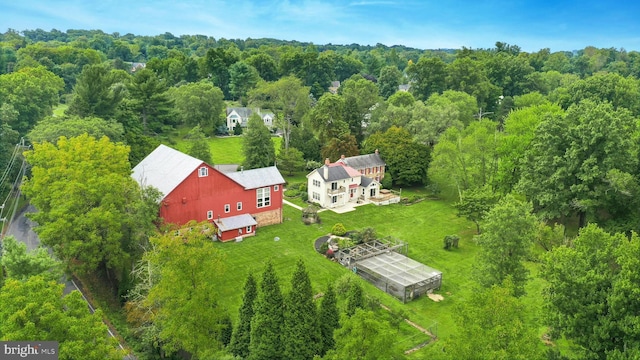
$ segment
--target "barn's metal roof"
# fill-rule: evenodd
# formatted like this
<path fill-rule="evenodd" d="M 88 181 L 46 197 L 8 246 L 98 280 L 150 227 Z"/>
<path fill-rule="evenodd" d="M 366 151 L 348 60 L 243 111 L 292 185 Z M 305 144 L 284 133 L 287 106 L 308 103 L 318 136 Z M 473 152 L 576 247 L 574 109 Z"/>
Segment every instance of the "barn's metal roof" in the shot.
<path fill-rule="evenodd" d="M 275 185 L 284 184 L 285 180 L 275 166 L 248 170 L 243 170 L 224 174 L 245 188 L 246 190 L 258 188 Z"/>
<path fill-rule="evenodd" d="M 138 164 L 133 169 L 132 177 L 143 186 L 152 186 L 160 190 L 164 198 L 189 176 L 191 173 L 201 166 L 204 162 L 167 146 L 161 144 Z"/>

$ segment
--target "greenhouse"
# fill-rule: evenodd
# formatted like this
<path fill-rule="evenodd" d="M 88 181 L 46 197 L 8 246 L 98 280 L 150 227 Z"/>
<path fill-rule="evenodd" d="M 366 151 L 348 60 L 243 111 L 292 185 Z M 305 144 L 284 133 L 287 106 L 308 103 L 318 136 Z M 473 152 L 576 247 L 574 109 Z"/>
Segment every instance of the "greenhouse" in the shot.
<path fill-rule="evenodd" d="M 356 262 L 353 271 L 380 289 L 392 295 L 405 303 L 420 296 L 440 288 L 442 279 L 442 272 L 434 269 L 396 252 L 390 251 L 385 253 L 379 254 Z"/>

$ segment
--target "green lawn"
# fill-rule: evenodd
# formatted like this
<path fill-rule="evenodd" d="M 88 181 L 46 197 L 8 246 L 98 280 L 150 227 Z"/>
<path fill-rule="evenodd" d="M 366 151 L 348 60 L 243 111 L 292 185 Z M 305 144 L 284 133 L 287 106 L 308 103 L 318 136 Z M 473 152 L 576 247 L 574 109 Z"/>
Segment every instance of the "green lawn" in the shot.
<path fill-rule="evenodd" d="M 244 160 L 242 148 L 242 136 L 230 136 L 228 137 L 212 137 L 208 139 L 214 165 L 215 164 L 241 164 Z M 183 152 L 186 152 L 189 146 L 190 141 L 183 139 L 176 139 L 175 148 Z M 278 137 L 271 137 L 272 140 L 276 149 L 276 154 L 279 149 L 282 138 Z"/>
<path fill-rule="evenodd" d="M 369 226 L 374 227 L 380 236 L 391 235 L 409 243 L 409 256 L 443 272 L 443 285 L 440 292 L 446 299 L 438 304 L 425 297 L 404 304 L 362 280 L 367 293 L 380 299 L 382 303 L 396 311 L 402 311 L 413 321 L 426 328 L 437 326 L 438 335 L 445 336 L 451 332 L 453 327 L 451 316 L 453 305 L 459 301 L 462 292 L 470 288 L 469 281 L 470 268 L 477 249 L 471 238 L 474 225 L 457 217 L 449 204 L 438 201 L 423 201 L 410 206 L 394 205 L 379 207 L 372 205 L 360 206 L 356 211 L 344 214 L 336 214 L 331 211 L 320 212 L 322 224 L 304 226 L 300 219 L 300 211 L 284 205 L 285 220 L 283 224 L 259 228 L 257 237 L 248 238 L 240 243 L 217 243 L 216 245 L 226 256 L 227 269 L 223 276 L 218 278 L 223 303 L 235 318 L 242 296 L 242 285 L 248 273 L 260 275 L 266 261 L 271 260 L 280 277 L 283 290 L 287 291 L 293 266 L 298 258 L 304 258 L 315 292 L 321 292 L 327 284 L 348 273 L 348 269 L 326 259 L 314 250 L 313 243 L 317 237 L 328 234 L 335 223 L 341 222 L 349 229 L 359 229 Z M 445 251 L 442 246 L 443 236 L 454 233 L 461 235 L 460 248 L 453 251 Z M 412 346 L 418 344 L 406 339 Z M 274 241 L 274 237 L 279 237 L 280 241 Z"/>

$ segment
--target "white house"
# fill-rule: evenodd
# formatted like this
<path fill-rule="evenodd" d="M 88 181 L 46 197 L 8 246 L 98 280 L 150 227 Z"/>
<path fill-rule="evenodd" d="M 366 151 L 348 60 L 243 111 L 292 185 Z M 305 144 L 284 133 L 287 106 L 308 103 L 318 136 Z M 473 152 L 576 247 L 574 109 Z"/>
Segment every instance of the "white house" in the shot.
<path fill-rule="evenodd" d="M 248 124 L 249 117 L 255 112 L 261 117 L 265 125 L 270 129 L 273 125 L 275 115 L 270 112 L 263 112 L 259 109 L 252 109 L 245 107 L 238 107 L 234 108 L 226 108 L 226 123 L 228 131 L 232 132 L 236 125 L 239 123 L 241 127 L 246 128 Z"/>
<path fill-rule="evenodd" d="M 308 180 L 307 188 L 309 201 L 316 203 L 325 208 L 333 208 L 342 206 L 350 202 L 366 201 L 370 198 L 378 196 L 380 191 L 380 183 L 374 179 L 364 176 L 360 172 L 341 162 L 330 163 L 328 158 L 323 166 L 314 170 L 306 176 Z"/>

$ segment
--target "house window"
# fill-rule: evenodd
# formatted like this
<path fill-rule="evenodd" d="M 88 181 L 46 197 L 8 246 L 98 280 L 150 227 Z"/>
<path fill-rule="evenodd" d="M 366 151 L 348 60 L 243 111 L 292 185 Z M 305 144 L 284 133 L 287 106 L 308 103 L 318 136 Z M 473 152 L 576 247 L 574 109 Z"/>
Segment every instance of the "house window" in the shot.
<path fill-rule="evenodd" d="M 315 179 L 313 181 L 313 186 L 318 187 L 320 187 L 320 181 Z"/>
<path fill-rule="evenodd" d="M 313 192 L 312 195 L 313 199 L 318 200 L 320 200 L 320 194 L 316 192 Z"/>
<path fill-rule="evenodd" d="M 252 231 L 252 226 L 247 226 L 246 228 L 246 232 L 249 233 Z"/>
<path fill-rule="evenodd" d="M 274 191 L 279 191 L 279 185 L 274 185 Z"/>
<path fill-rule="evenodd" d="M 199 177 L 204 177 L 208 176 L 208 168 L 206 167 L 202 167 L 200 168 L 199 169 Z"/>
<path fill-rule="evenodd" d="M 263 187 L 265 188 L 260 188 L 256 190 L 257 196 L 257 207 L 259 208 L 266 207 L 270 206 L 270 187 Z"/>
<path fill-rule="evenodd" d="M 207 219 L 213 219 L 213 212 L 214 211 L 211 210 L 207 211 Z"/>
<path fill-rule="evenodd" d="M 332 196 L 331 199 L 332 199 L 332 203 L 337 203 L 337 196 Z"/>
<path fill-rule="evenodd" d="M 240 211 L 242 210 L 242 202 L 237 202 L 237 210 Z"/>
<path fill-rule="evenodd" d="M 230 211 L 230 204 L 225 204 L 224 209 L 225 213 L 229 213 Z"/>
<path fill-rule="evenodd" d="M 376 195 L 376 190 L 377 189 L 374 188 L 370 189 L 370 195 L 371 197 L 375 197 Z"/>
<path fill-rule="evenodd" d="M 337 182 L 332 182 L 331 185 L 331 190 L 337 190 L 338 186 Z"/>

